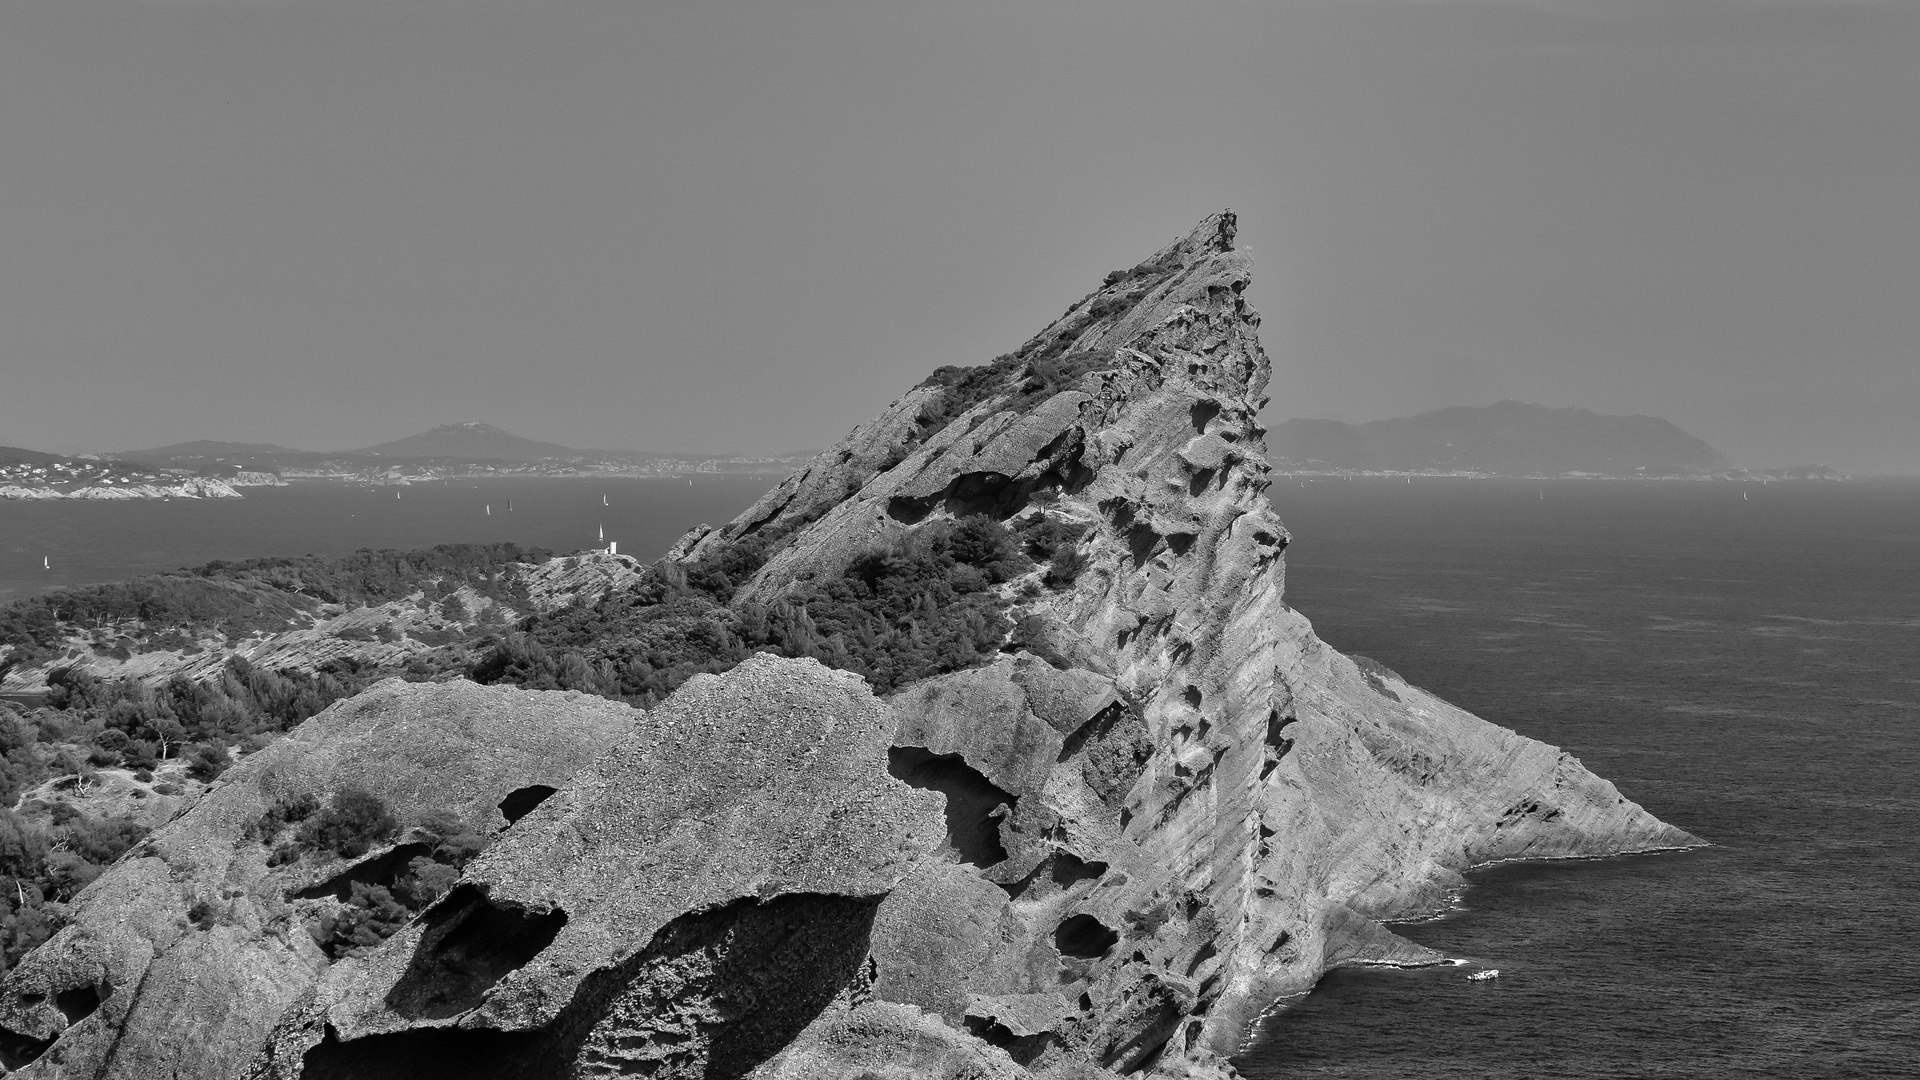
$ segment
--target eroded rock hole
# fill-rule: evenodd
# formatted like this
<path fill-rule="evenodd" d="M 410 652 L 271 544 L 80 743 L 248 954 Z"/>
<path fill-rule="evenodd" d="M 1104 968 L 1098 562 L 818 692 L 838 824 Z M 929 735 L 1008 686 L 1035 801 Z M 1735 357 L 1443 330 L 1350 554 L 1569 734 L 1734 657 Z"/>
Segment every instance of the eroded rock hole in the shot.
<path fill-rule="evenodd" d="M 97 1010 L 103 998 L 98 987 L 88 985 L 60 991 L 54 996 L 54 1005 L 66 1019 L 69 1026 L 80 1022 Z"/>
<path fill-rule="evenodd" d="M 389 1008 L 410 1019 L 438 1019 L 456 1015 L 479 1005 L 488 991 L 509 973 L 525 965 L 551 944 L 568 919 L 564 910 L 537 911 L 494 901 L 474 885 L 461 885 L 424 915 L 427 924 L 409 968 L 386 997 Z"/>
<path fill-rule="evenodd" d="M 1283 716 L 1276 711 L 1271 711 L 1267 721 L 1266 734 L 1266 743 L 1275 749 L 1280 757 L 1284 757 L 1293 747 L 1295 741 L 1284 734 L 1285 729 L 1296 722 L 1297 718 L 1293 716 Z"/>
<path fill-rule="evenodd" d="M 328 896 L 344 901 L 349 900 L 353 883 L 391 887 L 399 873 L 416 857 L 430 856 L 433 846 L 425 843 L 399 844 L 387 851 L 364 859 L 333 876 L 292 894 L 297 899 L 318 899 Z"/>
<path fill-rule="evenodd" d="M 994 785 L 957 754 L 938 755 L 922 747 L 898 746 L 889 748 L 889 773 L 899 780 L 917 788 L 939 792 L 946 797 L 945 815 L 949 839 L 963 861 L 982 868 L 997 864 L 1008 857 L 999 837 L 999 807 L 1013 808 L 1018 798 Z"/>
<path fill-rule="evenodd" d="M 1086 861 L 1067 851 L 1056 851 L 1019 882 L 1003 886 L 1011 899 L 1019 900 L 1032 891 L 1047 892 L 1067 892 L 1082 882 L 1099 879 L 1109 870 L 1109 864 L 1102 861 Z"/>
<path fill-rule="evenodd" d="M 955 478 L 945 491 L 945 509 L 955 517 L 984 515 L 1001 521 L 1025 507 L 1029 490 L 1026 485 L 1014 484 L 1007 475 L 995 472 L 984 471 L 964 474 Z"/>
<path fill-rule="evenodd" d="M 525 816 L 557 792 L 556 788 L 545 785 L 531 785 L 513 791 L 500 801 L 498 807 L 510 826 Z"/>
<path fill-rule="evenodd" d="M 38 1039 L 0 1027 L 0 1066 L 8 1070 L 20 1069 L 37 1059 L 52 1045 L 53 1039 Z"/>
<path fill-rule="evenodd" d="M 969 1015 L 963 1021 L 966 1030 L 980 1040 L 1005 1052 L 1018 1065 L 1030 1064 L 1053 1046 L 1059 1045 L 1059 1039 L 1049 1031 L 1019 1036 L 1006 1026 L 991 1018 Z M 860 1076 L 874 1076 L 874 1073 L 864 1073 Z"/>
<path fill-rule="evenodd" d="M 1057 926 L 1052 936 L 1055 946 L 1063 956 L 1084 959 L 1097 959 L 1106 955 L 1119 940 L 1119 935 L 1092 915 L 1081 913 L 1070 917 Z"/>
<path fill-rule="evenodd" d="M 1217 471 L 1210 469 L 1200 469 L 1193 473 L 1189 480 L 1189 492 L 1191 497 L 1197 497 L 1207 491 L 1211 487 Z"/>
<path fill-rule="evenodd" d="M 544 1080 L 555 1077 L 649 1076 L 657 1080 L 739 1080 L 789 1044 L 833 999 L 869 973 L 865 965 L 878 898 L 802 894 L 761 903 L 751 898 L 675 919 L 657 933 L 647 947 L 617 965 L 587 975 L 555 1022 L 543 1028 L 509 1033 L 480 1029 L 428 1028 L 341 1042 L 332 1037 L 307 1053 L 301 1080 Z"/>
<path fill-rule="evenodd" d="M 1196 431 L 1204 434 L 1207 426 L 1222 410 L 1219 403 L 1211 401 L 1198 401 L 1190 409 L 1191 421 Z"/>
<path fill-rule="evenodd" d="M 1159 533 L 1146 524 L 1138 523 L 1128 530 L 1127 539 L 1135 570 L 1147 563 L 1163 539 Z"/>
<path fill-rule="evenodd" d="M 937 500 L 929 499 L 918 499 L 902 496 L 894 496 L 888 500 L 887 512 L 890 517 L 903 524 L 912 525 L 924 520 L 931 512 Z"/>

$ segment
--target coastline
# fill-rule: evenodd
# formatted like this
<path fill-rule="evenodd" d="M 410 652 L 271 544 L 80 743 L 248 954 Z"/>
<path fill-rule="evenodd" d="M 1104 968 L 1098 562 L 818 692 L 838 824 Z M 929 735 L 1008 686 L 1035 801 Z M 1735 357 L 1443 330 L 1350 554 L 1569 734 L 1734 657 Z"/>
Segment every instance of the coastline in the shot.
<path fill-rule="evenodd" d="M 1502 865 L 1574 862 L 1597 862 L 1689 852 L 1713 847 L 1712 842 L 1694 836 L 1695 843 L 1626 849 L 1604 854 L 1547 855 L 1511 857 L 1474 864 L 1464 871 L 1459 885 L 1447 891 L 1444 902 L 1429 914 L 1379 920 L 1385 928 L 1431 924 L 1457 917 L 1465 912 L 1464 900 L 1474 886 L 1465 876 Z M 1279 996 L 1247 1024 L 1241 1044 L 1234 1056 L 1248 1053 L 1259 1045 L 1266 1025 L 1280 1019 L 1295 1006 L 1309 998 L 1319 986 L 1320 979 L 1337 970 L 1349 968 L 1416 970 L 1444 967 L 1488 966 L 1479 960 L 1449 955 L 1414 942 L 1407 942 L 1415 947 L 1433 953 L 1433 959 L 1349 958 L 1327 965 L 1311 987 Z"/>
<path fill-rule="evenodd" d="M 236 488 L 240 486 L 264 486 L 261 482 L 249 483 L 205 478 L 194 478 L 174 483 L 151 483 L 116 486 L 102 485 L 86 485 L 63 491 L 50 486 L 0 485 L 0 499 L 15 501 L 77 500 L 112 501 L 182 498 L 191 499 L 235 499 L 245 497 Z M 275 486 L 285 483 L 276 477 Z"/>

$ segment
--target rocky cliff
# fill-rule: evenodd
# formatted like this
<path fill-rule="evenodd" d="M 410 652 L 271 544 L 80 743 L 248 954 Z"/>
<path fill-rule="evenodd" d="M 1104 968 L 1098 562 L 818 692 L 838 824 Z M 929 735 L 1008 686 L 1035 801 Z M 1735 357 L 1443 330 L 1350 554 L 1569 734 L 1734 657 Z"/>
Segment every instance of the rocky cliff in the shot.
<path fill-rule="evenodd" d="M 1094 291 L 1017 351 L 976 369 L 942 369 L 724 527 L 689 533 L 659 571 L 665 581 L 703 581 L 767 647 L 858 663 L 866 630 L 814 618 L 824 589 L 855 600 L 920 541 L 979 544 L 999 532 L 1049 556 L 973 582 L 991 598 L 998 649 L 942 663 L 879 700 L 859 677 L 812 660 L 757 656 L 721 675 L 697 675 L 489 846 L 452 890 L 385 942 L 281 981 L 271 1027 L 217 1034 L 219 1067 L 173 1064 L 175 1076 L 297 1078 L 614 1076 L 803 1078 L 1219 1076 L 1259 1012 L 1340 964 L 1438 962 L 1382 924 L 1438 911 L 1470 867 L 1504 859 L 1605 855 L 1698 843 L 1650 816 L 1566 754 L 1487 723 L 1326 646 L 1282 599 L 1287 532 L 1270 510 L 1258 417 L 1269 377 L 1228 212 Z M 1 1024 L 52 1046 L 31 1068 L 49 1076 L 144 1076 L 82 1052 L 92 1018 L 64 1030 L 48 996 L 85 982 L 109 1011 L 137 971 L 93 967 L 86 977 L 16 976 Z M 216 1010 L 190 1005 L 118 1031 L 147 1045 L 208 1030 Z M 130 878 L 130 859 L 81 898 L 105 910 L 163 886 Z M 87 953 L 57 939 L 23 966 L 76 971 Z M 211 956 L 173 986 L 228 985 L 237 965 Z M 219 788 L 171 829 L 218 804 Z"/>
<path fill-rule="evenodd" d="M 419 843 L 406 833 L 357 857 L 276 861 L 258 825 L 272 808 L 306 796 L 321 800 L 348 787 L 373 793 L 403 823 L 448 815 L 481 837 L 504 830 L 517 803 L 560 788 L 609 744 L 627 735 L 640 714 L 625 705 L 575 693 L 534 692 L 461 683 L 422 686 L 390 680 L 315 717 L 287 737 L 235 766 L 185 812 L 147 838 L 77 897 L 69 924 L 0 980 L 0 1060 L 25 1077 L 231 1077 L 259 1051 L 284 1011 L 310 994 L 330 961 L 307 928 L 332 910 L 350 882 L 388 879 Z"/>

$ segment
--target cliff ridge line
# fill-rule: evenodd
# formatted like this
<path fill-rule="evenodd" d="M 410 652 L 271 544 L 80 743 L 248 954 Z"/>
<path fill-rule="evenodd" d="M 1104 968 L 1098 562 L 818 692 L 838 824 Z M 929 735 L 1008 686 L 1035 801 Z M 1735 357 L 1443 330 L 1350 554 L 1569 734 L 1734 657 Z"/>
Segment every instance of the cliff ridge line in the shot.
<path fill-rule="evenodd" d="M 656 570 L 664 583 L 718 581 L 738 626 L 803 628 L 729 671 L 694 676 L 551 785 L 553 794 L 507 826 L 446 893 L 381 944 L 307 968 L 269 1022 L 219 1036 L 223 1058 L 259 1080 L 651 1074 L 656 1077 L 1222 1078 L 1256 1017 L 1340 964 L 1439 962 L 1384 924 L 1439 911 L 1472 867 L 1504 859 L 1597 856 L 1695 845 L 1559 750 L 1488 723 L 1324 643 L 1283 598 L 1287 533 L 1265 497 L 1269 471 L 1258 421 L 1272 371 L 1244 294 L 1252 268 L 1225 210 L 1132 268 L 1117 271 L 1016 351 L 976 368 L 942 368 L 726 525 L 689 532 Z M 1044 565 L 1009 556 L 964 564 L 986 650 L 934 659 L 879 697 L 850 667 L 865 663 L 860 630 L 822 624 L 833 587 L 855 598 L 884 567 L 956 543 L 1049 553 Z M 36 1013 L 48 1045 L 27 1075 L 132 1076 L 127 1065 L 68 1053 L 97 1022 Z M 207 1012 L 194 1004 L 131 1029 L 149 1044 L 189 1042 Z M 196 994 L 233 970 L 213 956 L 177 975 Z M 177 1076 L 233 1076 L 175 1059 Z M 93 985 L 110 1004 L 125 988 L 111 978 Z M 129 897 L 161 886 L 119 877 Z"/>

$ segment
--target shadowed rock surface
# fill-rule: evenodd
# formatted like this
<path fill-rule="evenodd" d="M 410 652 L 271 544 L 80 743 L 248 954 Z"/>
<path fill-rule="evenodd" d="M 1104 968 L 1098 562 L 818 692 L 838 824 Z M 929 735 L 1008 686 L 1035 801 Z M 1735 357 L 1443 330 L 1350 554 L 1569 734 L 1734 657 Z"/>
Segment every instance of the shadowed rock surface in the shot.
<path fill-rule="evenodd" d="M 1504 859 L 1601 855 L 1699 843 L 1644 812 L 1565 753 L 1487 723 L 1326 646 L 1282 599 L 1287 533 L 1269 507 L 1258 417 L 1271 371 L 1243 296 L 1250 268 L 1227 212 L 1091 293 L 1019 350 L 976 369 L 942 369 L 724 527 L 695 529 L 669 554 L 667 572 L 747 567 L 726 599 L 743 622 L 808 624 L 807 599 L 926 537 L 977 535 L 983 520 L 1034 551 L 1045 538 L 1047 564 L 986 587 L 1010 631 L 996 653 L 944 664 L 879 701 L 860 677 L 811 660 L 758 655 L 721 675 L 696 675 L 469 864 L 460 884 L 379 947 L 318 970 L 241 1075 L 262 1080 L 383 1077 L 1023 1078 L 1218 1077 L 1259 1011 L 1342 963 L 1432 964 L 1443 958 L 1393 935 L 1382 922 L 1437 912 L 1470 867 Z M 807 639 L 849 657 L 862 645 L 816 624 Z"/>
<path fill-rule="evenodd" d="M 543 803 L 468 869 L 464 884 L 363 964 L 335 966 L 308 1010 L 284 1027 L 256 1075 L 311 1078 L 377 1076 L 543 1077 L 568 1075 L 741 1076 L 783 1048 L 834 1001 L 866 996 L 870 982 L 869 942 L 876 906 L 914 866 L 936 852 L 944 833 L 939 798 L 887 775 L 893 715 L 858 676 L 803 661 L 761 655 L 720 676 L 698 675 L 646 717 L 634 738 L 604 755 L 570 787 Z M 503 946 L 519 941 L 538 945 L 523 955 Z"/>
<path fill-rule="evenodd" d="M 372 792 L 404 823 L 428 811 L 450 812 L 475 833 L 490 834 L 508 826 L 499 804 L 531 786 L 561 787 L 609 744 L 626 737 L 641 714 L 625 705 L 576 693 L 534 692 L 464 683 L 412 685 L 395 679 L 330 708 L 232 768 L 183 814 L 150 836 L 76 898 L 72 922 L 0 980 L 0 1025 L 14 1037 L 16 1074 L 23 1077 L 232 1078 L 261 1047 L 282 1012 L 309 992 L 330 962 L 304 926 L 304 914 L 332 903 L 330 896 L 301 900 L 401 845 L 376 848 L 364 857 L 268 866 L 269 849 L 248 834 L 270 807 L 304 794 L 324 798 L 348 786 Z"/>

